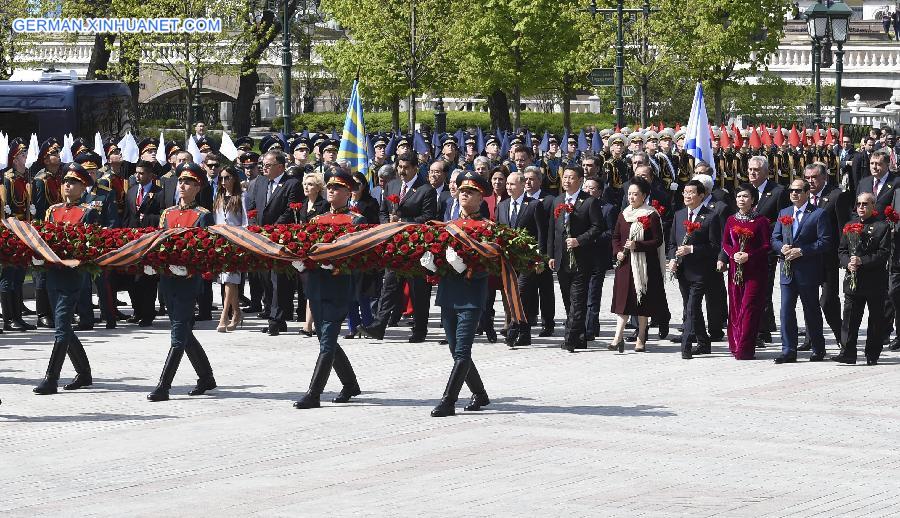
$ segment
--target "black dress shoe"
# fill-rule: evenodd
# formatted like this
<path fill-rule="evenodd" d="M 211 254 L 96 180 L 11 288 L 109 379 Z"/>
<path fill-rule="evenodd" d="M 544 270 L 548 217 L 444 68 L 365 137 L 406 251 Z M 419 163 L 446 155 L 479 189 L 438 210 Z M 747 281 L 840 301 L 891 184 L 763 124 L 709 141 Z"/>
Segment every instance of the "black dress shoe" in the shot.
<path fill-rule="evenodd" d="M 900 350 L 900 337 L 893 339 L 888 348 L 891 351 L 895 351 Z"/>
<path fill-rule="evenodd" d="M 797 361 L 795 356 L 779 356 L 774 359 L 774 364 L 795 363 Z"/>
<path fill-rule="evenodd" d="M 759 335 L 762 339 L 764 343 L 772 343 L 772 336 L 771 332 L 763 332 L 759 333 Z"/>
<path fill-rule="evenodd" d="M 269 313 L 267 312 L 260 312 L 255 316 L 260 319 L 268 319 L 269 317 Z"/>
<path fill-rule="evenodd" d="M 206 392 L 213 389 L 217 388 L 216 382 L 214 378 L 210 376 L 209 378 L 203 379 L 198 379 L 196 385 L 189 393 L 190 396 L 202 395 Z"/>
<path fill-rule="evenodd" d="M 63 386 L 63 390 L 76 390 L 83 387 L 92 386 L 92 376 L 89 374 L 77 374 L 72 382 Z"/>
<path fill-rule="evenodd" d="M 549 337 L 553 336 L 554 331 L 554 327 L 544 327 L 537 336 L 542 337 Z"/>
<path fill-rule="evenodd" d="M 485 331 L 486 338 L 489 343 L 496 343 L 497 341 L 497 335 L 496 331 L 492 328 L 487 328 Z"/>
<path fill-rule="evenodd" d="M 411 343 L 424 343 L 426 340 L 427 333 L 414 333 L 409 337 L 408 342 Z M 496 337 L 495 335 L 495 340 L 493 341 L 496 341 Z"/>
<path fill-rule="evenodd" d="M 866 361 L 867 366 L 873 366 L 877 365 L 878 361 L 877 359 L 867 359 L 867 363 Z"/>
<path fill-rule="evenodd" d="M 268 327 L 266 331 L 269 336 L 277 336 L 280 334 L 281 330 L 280 325 L 276 322 L 272 322 L 274 323 L 269 323 Z"/>
<path fill-rule="evenodd" d="M 798 346 L 797 350 L 800 351 L 810 351 L 812 348 L 811 343 L 807 341 L 804 342 L 804 343 L 799 346 Z"/>
<path fill-rule="evenodd" d="M 697 345 L 692 348 L 691 353 L 692 355 L 705 354 L 711 354 L 711 345 Z"/>
<path fill-rule="evenodd" d="M 489 405 L 490 401 L 488 396 L 485 392 L 480 394 L 473 394 L 471 398 L 470 403 L 464 407 L 464 411 L 479 411 L 485 406 Z"/>
<path fill-rule="evenodd" d="M 628 335 L 625 339 L 626 342 L 636 342 L 638 337 L 638 333 L 636 329 L 632 334 Z"/>
<path fill-rule="evenodd" d="M 384 340 L 385 328 L 381 326 L 360 326 L 359 329 L 364 335 L 370 338 L 378 340 Z"/>
<path fill-rule="evenodd" d="M 344 386 L 338 394 L 332 401 L 334 403 L 346 403 L 350 401 L 352 397 L 360 395 L 361 392 L 359 385 L 351 387 Z"/>
<path fill-rule="evenodd" d="M 105 324 L 105 328 L 108 329 L 116 329 L 116 323 L 114 322 L 108 322 Z"/>
<path fill-rule="evenodd" d="M 857 360 L 856 358 L 852 358 L 839 355 L 838 356 L 832 357 L 829 359 L 832 361 L 845 364 L 856 364 Z"/>
<path fill-rule="evenodd" d="M 150 327 L 152 326 L 153 322 L 153 320 L 139 320 L 137 323 L 139 327 L 145 328 Z"/>
<path fill-rule="evenodd" d="M 93 324 L 86 324 L 80 323 L 74 327 L 74 330 L 79 331 L 86 331 L 93 330 L 94 327 Z"/>
<path fill-rule="evenodd" d="M 692 355 L 690 352 L 686 353 L 683 352 L 681 356 L 682 358 L 683 359 L 688 360 L 692 359 Z"/>
<path fill-rule="evenodd" d="M 725 336 L 725 334 L 721 332 L 716 332 L 718 333 L 711 333 L 710 332 L 709 337 L 712 342 L 720 342 L 724 340 Z"/>
<path fill-rule="evenodd" d="M 587 342 L 591 342 L 596 340 L 596 337 L 593 335 L 585 335 L 585 341 Z"/>
<path fill-rule="evenodd" d="M 43 315 L 38 318 L 37 323 L 37 327 L 44 328 L 53 328 L 55 327 L 53 323 L 49 317 Z"/>
<path fill-rule="evenodd" d="M 672 335 L 669 337 L 669 341 L 673 343 L 681 343 L 683 335 L 679 334 L 675 334 L 677 335 Z"/>
<path fill-rule="evenodd" d="M 211 314 L 198 314 L 194 316 L 194 320 L 197 322 L 205 321 L 209 321 L 213 319 Z"/>
<path fill-rule="evenodd" d="M 814 354 L 810 356 L 809 361 L 812 362 L 820 362 L 824 360 L 825 358 L 825 354 L 823 353 L 821 354 Z"/>
<path fill-rule="evenodd" d="M 503 336 L 505 339 L 508 335 L 509 331 L 509 329 L 504 327 L 500 329 L 499 334 Z"/>
<path fill-rule="evenodd" d="M 659 324 L 659 339 L 664 339 L 668 336 L 669 332 L 669 324 L 667 323 L 662 323 L 664 324 Z"/>

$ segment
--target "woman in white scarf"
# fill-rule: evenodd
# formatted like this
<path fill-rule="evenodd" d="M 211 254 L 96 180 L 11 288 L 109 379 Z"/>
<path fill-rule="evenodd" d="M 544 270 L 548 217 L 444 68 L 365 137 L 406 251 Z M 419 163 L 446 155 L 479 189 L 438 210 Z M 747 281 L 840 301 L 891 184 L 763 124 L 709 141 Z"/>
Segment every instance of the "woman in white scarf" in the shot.
<path fill-rule="evenodd" d="M 634 351 L 643 352 L 646 346 L 646 333 L 649 317 L 660 313 L 667 303 L 663 283 L 663 273 L 665 264 L 663 232 L 659 213 L 646 202 L 650 192 L 650 184 L 642 178 L 636 177 L 631 180 L 627 195 L 629 206 L 623 210 L 613 231 L 613 252 L 616 257 L 615 279 L 611 311 L 617 315 L 617 324 L 613 342 L 608 348 L 624 352 L 624 329 L 629 315 L 638 315 L 639 331 Z"/>

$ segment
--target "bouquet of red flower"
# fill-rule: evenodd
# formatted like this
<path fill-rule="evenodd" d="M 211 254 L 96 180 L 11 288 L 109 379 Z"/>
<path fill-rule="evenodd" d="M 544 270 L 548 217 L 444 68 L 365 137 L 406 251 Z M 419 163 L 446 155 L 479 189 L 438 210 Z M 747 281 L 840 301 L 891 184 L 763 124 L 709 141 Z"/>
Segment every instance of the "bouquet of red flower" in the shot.
<path fill-rule="evenodd" d="M 701 228 L 701 223 L 684 220 L 683 225 L 685 233 L 680 246 L 685 246 L 689 244 L 692 234 L 697 230 Z M 675 270 L 670 275 L 670 279 L 673 280 L 676 278 L 677 271 L 682 261 L 682 257 L 675 256 Z"/>
<path fill-rule="evenodd" d="M 396 215 L 399 210 L 400 199 L 399 195 L 393 194 L 385 197 L 385 200 L 392 204 L 391 211 L 391 215 Z"/>
<path fill-rule="evenodd" d="M 304 202 L 292 202 L 294 203 L 289 203 L 288 207 L 293 213 L 295 223 L 299 223 L 300 221 L 298 214 L 298 212 L 304 209 Z"/>
<path fill-rule="evenodd" d="M 746 244 L 749 240 L 753 238 L 755 234 L 750 228 L 742 226 L 735 226 L 732 230 L 733 235 L 739 240 L 739 251 L 744 253 Z M 741 285 L 743 282 L 743 264 L 736 263 L 735 272 L 733 282 L 737 285 Z"/>
<path fill-rule="evenodd" d="M 664 206 L 657 200 L 652 200 L 651 203 L 652 208 L 654 208 L 661 217 L 665 214 L 666 210 L 665 206 Z"/>
<path fill-rule="evenodd" d="M 864 226 L 862 222 L 853 222 L 845 224 L 843 228 L 843 233 L 847 238 L 851 257 L 857 255 L 862 236 L 864 230 Z M 856 291 L 857 283 L 856 272 L 848 270 L 847 274 L 849 277 L 850 290 Z"/>
<path fill-rule="evenodd" d="M 252 209 L 247 211 L 248 222 L 251 224 L 256 223 L 256 219 L 258 215 L 258 210 L 256 209 Z"/>
<path fill-rule="evenodd" d="M 649 229 L 651 225 L 651 217 L 648 215 L 637 217 L 637 221 L 641 226 L 644 231 Z M 617 259 L 614 265 L 614 270 L 620 267 L 628 257 L 630 254 L 630 249 L 626 249 L 622 250 L 624 257 L 621 261 Z M 638 238 L 636 230 L 632 227 L 629 233 L 629 240 L 633 241 Z"/>
<path fill-rule="evenodd" d="M 884 212 L 885 220 L 892 224 L 896 224 L 900 219 L 900 214 L 894 209 L 892 205 L 886 207 Z"/>
<path fill-rule="evenodd" d="M 786 215 L 778 218 L 779 223 L 782 225 L 782 236 L 784 243 L 790 246 L 792 244 L 793 232 L 792 227 L 795 219 L 791 216 Z M 790 261 L 782 257 L 782 272 L 787 277 L 791 277 L 791 272 Z"/>
<path fill-rule="evenodd" d="M 554 210 L 554 215 L 555 219 L 558 219 L 565 214 L 571 214 L 574 210 L 574 204 L 565 203 L 557 206 Z M 569 257 L 569 269 L 575 269 L 576 265 L 575 255 L 570 250 Z M 564 240 L 570 238 L 570 227 L 567 219 L 564 224 Z"/>

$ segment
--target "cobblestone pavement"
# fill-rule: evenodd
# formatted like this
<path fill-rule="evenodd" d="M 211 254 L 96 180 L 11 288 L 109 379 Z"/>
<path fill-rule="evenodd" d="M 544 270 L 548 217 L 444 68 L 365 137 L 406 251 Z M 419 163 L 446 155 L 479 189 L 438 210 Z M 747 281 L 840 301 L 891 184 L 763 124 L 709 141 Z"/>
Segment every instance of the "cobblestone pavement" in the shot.
<path fill-rule="evenodd" d="M 94 387 L 40 398 L 30 392 L 45 370 L 50 348 L 49 332 L 0 334 L 0 512 L 5 516 L 524 516 L 896 516 L 900 510 L 900 492 L 894 487 L 900 456 L 895 444 L 900 426 L 894 391 L 900 381 L 899 354 L 887 353 L 878 367 L 805 362 L 777 367 L 771 361 L 778 349 L 770 345 L 753 361 L 733 361 L 724 342 L 714 343 L 714 354 L 681 361 L 676 343 L 651 341 L 648 353 L 605 351 L 611 332 L 612 316 L 602 315 L 604 333 L 591 349 L 573 355 L 557 349 L 558 339 L 537 339 L 530 349 L 514 350 L 479 339 L 473 352 L 493 403 L 481 413 L 460 412 L 456 418 L 433 419 L 428 414 L 441 394 L 452 364 L 432 311 L 431 343 L 408 345 L 406 328 L 390 328 L 386 341 L 342 340 L 365 392 L 350 405 L 328 403 L 340 386 L 331 378 L 320 409 L 299 411 L 290 406 L 307 387 L 317 351 L 316 340 L 291 332 L 272 339 L 258 332 L 263 322 L 252 319 L 238 332 L 218 334 L 212 321 L 199 324 L 197 336 L 206 347 L 220 387 L 207 396 L 187 397 L 195 378 L 188 361 L 183 361 L 168 402 L 150 403 L 144 399 L 158 379 L 168 345 L 166 323 L 160 319 L 148 332 L 132 326 L 80 333 L 93 366 Z M 680 301 L 675 284 L 667 283 L 675 323 L 680 320 Z M 64 383 L 74 374 L 68 361 L 63 371 Z M 609 281 L 602 306 L 609 308 Z"/>

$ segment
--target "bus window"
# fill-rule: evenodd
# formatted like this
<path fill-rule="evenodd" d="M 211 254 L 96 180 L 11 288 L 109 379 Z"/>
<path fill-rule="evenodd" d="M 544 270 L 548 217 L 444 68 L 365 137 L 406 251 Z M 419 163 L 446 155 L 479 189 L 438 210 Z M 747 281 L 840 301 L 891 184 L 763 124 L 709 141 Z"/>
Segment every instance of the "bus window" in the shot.
<path fill-rule="evenodd" d="M 85 95 L 77 95 L 77 134 L 85 136 L 93 135 L 99 131 L 104 137 L 115 136 L 122 136 L 129 131 L 134 132 L 133 123 L 134 119 L 131 104 L 131 99 L 126 96 L 106 96 L 102 97 Z"/>

